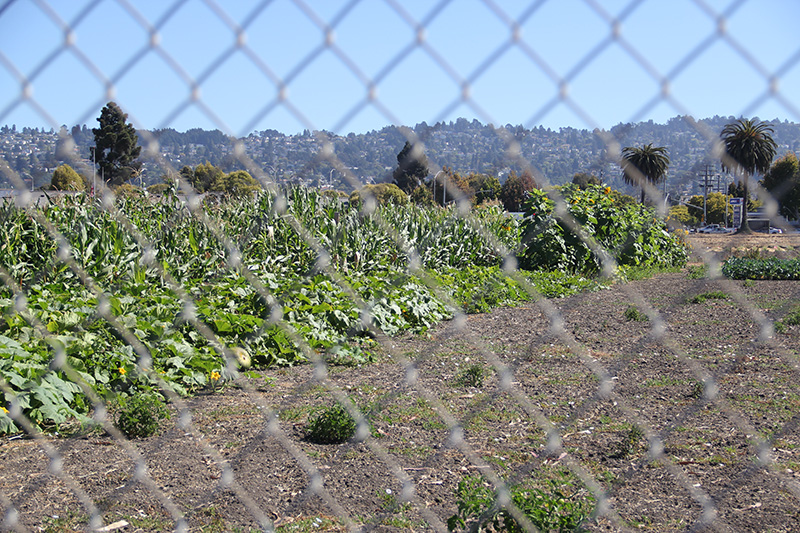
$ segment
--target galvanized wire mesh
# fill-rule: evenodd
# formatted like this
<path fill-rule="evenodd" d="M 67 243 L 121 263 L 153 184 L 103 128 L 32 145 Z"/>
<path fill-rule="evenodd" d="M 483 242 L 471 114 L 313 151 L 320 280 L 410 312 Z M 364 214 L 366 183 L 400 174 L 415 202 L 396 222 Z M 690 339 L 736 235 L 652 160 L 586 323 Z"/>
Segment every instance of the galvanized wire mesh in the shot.
<path fill-rule="evenodd" d="M 372 76 L 337 44 L 336 31 L 359 1 L 349 2 L 327 20 L 315 4 L 294 0 L 297 9 L 318 29 L 321 42 L 283 78 L 247 40 L 249 26 L 271 2 L 262 2 L 240 19 L 229 14 L 228 6 L 208 0 L 203 5 L 215 13 L 232 43 L 216 51 L 194 75 L 160 41 L 160 32 L 173 16 L 179 18 L 184 2 L 174 2 L 159 20 L 148 20 L 134 3 L 119 0 L 115 3 L 148 37 L 146 45 L 132 52 L 120 69 L 107 73 L 84 54 L 74 36 L 82 31 L 80 23 L 100 2 L 88 2 L 74 19 L 64 19 L 55 6 L 43 1 L 34 2 L 64 40 L 36 67 L 16 65 L 0 50 L 0 65 L 19 82 L 19 94 L 0 115 L 6 116 L 19 106 L 31 106 L 56 129 L 61 123 L 44 102 L 37 100 L 35 89 L 41 72 L 68 53 L 98 80 L 97 103 L 113 98 L 116 84 L 148 54 L 155 54 L 185 83 L 185 97 L 166 113 L 165 125 L 188 108 L 198 109 L 215 127 L 232 134 L 245 134 L 278 107 L 309 129 L 316 130 L 314 120 L 291 98 L 291 85 L 323 53 L 334 54 L 362 86 L 364 96 L 338 116 L 337 130 L 367 107 L 374 109 L 389 123 L 401 125 L 402 111 L 382 100 L 376 86 L 413 54 L 425 54 L 456 87 L 433 121 L 447 118 L 455 108 L 465 107 L 482 120 L 493 122 L 483 103 L 470 90 L 502 55 L 513 49 L 528 61 L 518 68 L 542 71 L 554 89 L 553 99 L 527 109 L 524 124 L 534 125 L 558 105 L 566 105 L 591 128 L 596 125 L 586 103 L 570 95 L 570 84 L 606 47 L 617 46 L 657 87 L 650 100 L 624 118 L 635 120 L 664 102 L 687 115 L 692 113 L 670 93 L 670 84 L 711 46 L 721 43 L 731 47 L 764 81 L 764 92 L 734 111 L 746 114 L 766 99 L 776 99 L 794 118 L 800 117 L 794 95 L 778 82 L 800 59 L 800 46 L 779 69 L 770 69 L 725 31 L 726 19 L 742 1 L 719 10 L 700 0 L 693 0 L 699 12 L 717 26 L 669 72 L 662 72 L 630 42 L 619 24 L 642 2 L 634 2 L 615 13 L 600 2 L 585 0 L 580 6 L 596 14 L 607 27 L 607 35 L 566 74 L 520 34 L 521 24 L 536 17 L 545 2 L 532 2 L 519 18 L 510 16 L 504 2 L 482 1 L 505 33 L 494 50 L 485 50 L 485 59 L 472 69 L 460 70 L 429 39 L 438 15 L 459 3 L 441 1 L 418 20 L 402 3 L 384 0 L 389 12 L 406 23 L 414 36 Z M 524 349 L 530 354 L 547 351 L 547 343 L 562 343 L 587 371 L 585 385 L 593 391 L 563 421 L 555 423 L 519 382 L 529 378 L 518 360 L 511 361 L 493 344 L 470 333 L 465 315 L 458 311 L 450 324 L 436 333 L 439 343 L 455 338 L 481 356 L 497 375 L 497 385 L 472 412 L 459 412 L 426 384 L 425 373 L 437 344 L 418 354 L 396 349 L 394 340 L 374 328 L 371 332 L 400 371 L 393 398 L 406 394 L 426 400 L 442 428 L 442 447 L 461 454 L 463 472 L 480 471 L 497 491 L 499 501 L 526 530 L 536 530 L 522 508 L 509 503 L 508 475 L 486 458 L 478 442 L 465 437 L 465 429 L 485 408 L 502 410 L 507 403 L 527 421 L 526 430 L 543 435 L 545 456 L 570 470 L 599 501 L 595 517 L 602 527 L 623 530 L 635 527 L 628 512 L 623 518 L 596 469 L 562 441 L 583 430 L 581 417 L 610 403 L 621 418 L 640 430 L 647 443 L 647 458 L 638 465 L 650 465 L 665 482 L 665 491 L 685 491 L 693 502 L 692 520 L 681 528 L 727 530 L 737 528 L 716 513 L 724 498 L 695 482 L 691 467 L 665 451 L 665 443 L 684 421 L 711 406 L 728 418 L 731 433 L 747 440 L 753 465 L 733 477 L 742 483 L 757 483 L 761 475 L 774 476 L 784 487 L 781 497 L 799 503 L 800 483 L 787 464 L 800 464 L 796 426 L 800 411 L 784 414 L 785 423 L 768 438 L 737 405 L 736 396 L 721 392 L 725 375 L 701 362 L 671 336 L 669 319 L 633 288 L 622 284 L 619 294 L 650 318 L 650 334 L 636 348 L 674 359 L 703 388 L 697 399 L 678 413 L 668 428 L 656 428 L 637 408 L 640 399 L 620 393 L 616 387 L 617 372 L 637 358 L 634 352 L 623 354 L 623 363 L 608 363 L 565 327 L 564 311 L 541 295 L 516 269 L 511 252 L 494 243 L 506 255 L 505 270 L 534 297 L 540 322 L 530 321 L 549 332 L 530 336 Z M 236 355 L 196 313 L 195 298 L 152 256 L 152 244 L 115 204 L 113 191 L 102 190 L 102 206 L 145 252 L 135 260 L 159 271 L 164 284 L 181 299 L 185 312 L 178 318 L 224 356 L 233 382 L 245 393 L 261 428 L 233 459 L 220 451 L 194 422 L 193 399 L 180 397 L 152 369 L 152 356 L 132 328 L 111 310 L 109 288 L 100 286 L 70 255 L 69 239 L 32 207 L 31 215 L 47 229 L 47 238 L 59 243 L 59 259 L 97 300 L 97 314 L 131 347 L 138 360 L 137 373 L 148 374 L 175 408 L 177 428 L 196 445 L 196 458 L 214 466 L 214 489 L 201 492 L 191 508 L 152 474 L 177 461 L 124 436 L 110 420 L 105 398 L 99 398 L 69 363 L 62 342 L 28 311 L 26 294 L 9 271 L 0 272 L 4 285 L 14 294 L 15 309 L 53 347 L 52 372 L 60 372 L 79 387 L 93 403 L 93 417 L 137 483 L 124 483 L 109 499 L 140 487 L 167 516 L 176 531 L 193 529 L 186 516 L 228 497 L 236 499 L 259 529 L 274 530 L 316 497 L 323 503 L 318 515 L 334 515 L 348 529 L 387 527 L 379 510 L 371 517 L 356 516 L 326 476 L 329 459 L 309 454 L 253 381 L 237 373 Z M 409 467 L 403 456 L 386 449 L 379 437 L 370 433 L 367 413 L 345 380 L 331 378 L 335 370 L 281 317 L 281 304 L 264 281 L 242 266 L 240 248 L 210 216 L 186 183 L 188 209 L 224 247 L 226 267 L 244 277 L 256 295 L 272 309 L 272 320 L 298 345 L 313 368 L 307 381 L 321 387 L 321 395 L 342 403 L 358 423 L 357 439 L 365 456 L 383 465 L 395 487 L 397 502 L 410 506 L 422 521 L 406 528 L 446 531 L 446 517 L 433 511 L 419 490 L 435 476 L 460 477 L 462 473 L 430 472 L 426 480 L 415 473 L 424 467 Z M 48 472 L 17 480 L 12 493 L 2 493 L 5 530 L 27 530 L 37 511 L 24 508 L 26 495 L 37 491 L 37 479 L 58 480 L 74 501 L 73 510 L 86 516 L 90 529 L 103 529 L 105 502 L 97 502 L 90 473 L 80 474 L 80 458 L 66 457 L 60 441 L 42 433 L 25 416 L 8 383 L 2 382 L 10 416 L 44 452 L 40 457 Z M 225 113 L 203 98 L 203 85 L 236 55 L 243 55 L 276 89 L 238 132 L 227 125 Z M 306 476 L 300 497 L 290 504 L 268 502 L 255 492 L 245 464 L 261 462 L 265 448 L 284 459 L 272 465 L 277 470 L 299 467 Z M 713 281 L 730 295 L 762 333 L 753 345 L 766 349 L 785 365 L 790 381 L 798 378 L 798 347 L 775 339 L 772 322 L 737 284 L 717 278 Z M 298 219 L 287 220 L 321 258 L 316 265 L 368 315 L 370 307 L 326 259 L 330 253 Z M 378 222 L 410 259 L 408 267 L 442 298 L 449 301 L 446 291 L 420 270 L 413 247 L 388 223 L 378 218 Z M 354 190 L 363 185 L 335 153 L 325 136 L 319 133 L 320 152 L 314 156 L 338 170 Z M 284 193 L 250 157 L 241 141 L 234 149 L 235 158 L 268 190 L 279 197 Z M 509 158 L 532 171 L 540 185 L 549 185 L 550 179 L 522 156 L 513 134 L 498 128 Z M 2 170 L 18 191 L 17 200 L 25 207 L 32 199 L 23 180 L 7 167 Z M 792 460 L 775 461 L 778 438 L 783 441 Z M 605 140 L 609 152 L 619 158 L 619 142 L 609 135 Z M 702 257 L 714 274 L 719 259 L 709 252 Z M 785 530 L 800 528 L 800 517 L 786 516 Z M 698 131 L 713 144 L 719 135 L 697 124 Z M 465 208 L 459 214 L 480 230 L 480 222 Z M 157 139 L 147 138 L 147 151 L 158 154 Z M 159 160 L 164 173 L 179 174 L 166 160 Z M 405 128 L 409 142 L 422 146 L 424 141 Z M 741 503 L 741 512 L 758 513 L 758 506 Z M 136 125 L 138 111 L 120 103 Z M 522 476 L 532 466 L 524 461 L 515 474 Z M 663 200 L 660 191 L 651 187 L 647 194 Z M 676 529 L 677 525 L 655 524 L 657 529 Z M 15 2 L 0 7 L 0 25 L 5 11 Z M 84 120 L 94 119 L 95 111 L 87 109 Z M 86 168 L 86 161 L 74 160 L 75 168 Z M 301 389 L 285 394 L 301 396 Z M 723 444 L 709 443 L 716 451 Z"/>

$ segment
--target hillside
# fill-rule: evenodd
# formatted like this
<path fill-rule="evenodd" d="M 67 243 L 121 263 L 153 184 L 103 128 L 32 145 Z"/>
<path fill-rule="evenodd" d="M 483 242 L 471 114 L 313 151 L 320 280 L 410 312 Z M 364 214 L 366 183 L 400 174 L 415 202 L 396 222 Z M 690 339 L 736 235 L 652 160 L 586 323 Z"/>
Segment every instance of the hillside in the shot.
<path fill-rule="evenodd" d="M 615 189 L 626 190 L 618 168 L 608 157 L 604 139 L 614 138 L 621 147 L 649 143 L 667 147 L 671 162 L 667 187 L 672 196 L 700 190 L 698 176 L 709 155 L 710 140 L 734 117 L 715 117 L 694 123 L 686 117 L 676 117 L 663 124 L 648 122 L 616 125 L 609 132 L 570 128 L 550 129 L 508 125 L 497 127 L 463 119 L 429 125 L 424 122 L 413 127 L 414 134 L 424 141 L 429 163 L 435 167 L 448 166 L 461 173 L 479 172 L 498 175 L 502 181 L 509 172 L 522 170 L 520 161 L 529 161 L 538 171 L 538 180 L 558 184 L 570 181 L 576 172 L 596 174 Z M 347 191 L 352 189 L 320 154 L 323 141 L 331 141 L 336 156 L 362 183 L 388 180 L 406 138 L 401 127 L 388 126 L 378 131 L 342 136 L 326 132 L 309 132 L 289 136 L 274 130 L 254 132 L 242 139 L 248 156 L 256 166 L 278 181 L 297 181 L 313 186 L 331 183 L 334 187 Z M 195 129 L 186 132 L 164 129 L 139 134 L 141 138 L 159 140 L 159 158 L 178 170 L 185 165 L 193 166 L 208 161 L 228 172 L 245 167 L 233 154 L 235 139 L 220 132 Z M 48 184 L 53 170 L 63 158 L 58 132 L 5 126 L 0 129 L 0 151 L 11 169 L 19 173 L 29 183 L 32 176 L 36 187 Z M 800 150 L 800 124 L 773 121 L 779 154 Z M 89 148 L 94 142 L 91 129 L 85 125 L 61 131 L 71 134 L 76 144 L 75 155 L 89 162 Z M 166 169 L 151 155 L 145 162 L 144 185 L 158 183 Z M 520 159 L 509 158 L 508 146 L 513 140 L 520 144 Z M 7 180 L 0 187 L 11 188 Z"/>

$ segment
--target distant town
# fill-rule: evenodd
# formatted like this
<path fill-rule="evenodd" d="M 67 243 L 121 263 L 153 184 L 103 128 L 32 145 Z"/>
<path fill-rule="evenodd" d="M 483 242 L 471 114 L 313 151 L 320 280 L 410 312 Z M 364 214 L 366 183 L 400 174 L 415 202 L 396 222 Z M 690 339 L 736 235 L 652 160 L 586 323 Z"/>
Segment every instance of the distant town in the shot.
<path fill-rule="evenodd" d="M 615 189 L 634 192 L 623 180 L 619 167 L 609 158 L 603 135 L 611 135 L 623 146 L 651 143 L 667 148 L 670 161 L 665 190 L 673 199 L 703 193 L 707 185 L 710 192 L 726 190 L 732 178 L 724 174 L 710 155 L 710 135 L 718 134 L 733 117 L 714 117 L 698 121 L 699 127 L 684 117 L 675 117 L 664 124 L 649 122 L 617 125 L 608 132 L 561 128 L 557 130 L 506 125 L 501 136 L 495 126 L 462 119 L 430 125 L 423 122 L 410 129 L 423 141 L 428 162 L 436 167 L 448 167 L 459 173 L 483 173 L 495 176 L 502 182 L 511 171 L 521 172 L 520 160 L 528 161 L 537 171 L 537 180 L 556 185 L 570 182 L 577 173 L 593 174 Z M 143 171 L 133 185 L 147 186 L 163 182 L 165 174 L 208 162 L 227 172 L 257 168 L 275 182 L 351 191 L 353 187 L 328 159 L 319 156 L 324 141 L 333 144 L 335 157 L 362 184 L 391 181 L 392 169 L 397 166 L 397 155 L 408 137 L 401 127 L 388 126 L 380 130 L 342 136 L 322 131 L 287 135 L 274 130 L 258 131 L 239 139 L 214 131 L 195 129 L 180 133 L 172 129 L 138 132 L 142 150 Z M 0 153 L 11 170 L 33 189 L 48 187 L 55 168 L 63 162 L 83 161 L 84 167 L 75 169 L 82 173 L 92 172 L 90 146 L 94 145 L 92 125 L 62 126 L 60 131 L 5 125 L 0 128 Z M 800 153 L 800 123 L 772 121 L 779 157 L 788 152 Z M 520 143 L 520 159 L 508 157 L 508 138 Z M 248 161 L 247 165 L 233 154 L 238 141 L 243 143 Z M 7 172 L 0 173 L 0 189 L 14 189 Z M 147 150 L 155 139 L 158 153 Z M 64 142 L 69 137 L 75 143 Z"/>

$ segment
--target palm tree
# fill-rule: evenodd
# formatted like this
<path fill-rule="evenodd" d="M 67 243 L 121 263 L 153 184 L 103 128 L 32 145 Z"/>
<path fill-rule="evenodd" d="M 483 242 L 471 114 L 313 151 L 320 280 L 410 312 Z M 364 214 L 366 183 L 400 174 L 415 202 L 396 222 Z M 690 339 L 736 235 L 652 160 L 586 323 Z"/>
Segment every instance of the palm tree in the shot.
<path fill-rule="evenodd" d="M 654 186 L 665 179 L 670 161 L 665 147 L 655 147 L 650 143 L 640 148 L 634 147 L 624 147 L 623 152 L 623 178 L 629 184 L 641 187 L 641 203 L 645 203 L 645 193 L 648 182 Z"/>
<path fill-rule="evenodd" d="M 772 125 L 758 120 L 744 119 L 739 119 L 735 122 L 727 124 L 721 132 L 721 138 L 725 148 L 725 152 L 721 159 L 723 169 L 731 171 L 740 177 L 744 195 L 742 221 L 739 232 L 750 232 L 747 216 L 747 204 L 749 197 L 748 180 L 757 172 L 764 174 L 769 170 L 771 163 L 777 152 L 777 146 L 772 137 L 773 130 Z"/>

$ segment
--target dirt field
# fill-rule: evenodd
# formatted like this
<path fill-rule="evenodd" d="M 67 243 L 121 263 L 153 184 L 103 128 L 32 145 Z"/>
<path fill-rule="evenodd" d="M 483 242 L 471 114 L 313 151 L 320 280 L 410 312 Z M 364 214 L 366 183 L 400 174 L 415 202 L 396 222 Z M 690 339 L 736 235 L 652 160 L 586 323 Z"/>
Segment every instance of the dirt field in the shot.
<path fill-rule="evenodd" d="M 690 241 L 697 252 L 706 250 L 717 254 L 719 260 L 723 260 L 732 255 L 741 255 L 750 251 L 757 251 L 766 256 L 772 256 L 788 258 L 797 256 L 800 252 L 800 233 L 766 234 L 756 232 L 748 235 L 691 234 Z"/>
<path fill-rule="evenodd" d="M 607 514 L 585 525 L 594 531 L 799 531 L 800 522 L 800 326 L 768 330 L 800 301 L 800 282 L 738 282 L 692 278 L 686 270 L 559 300 L 468 317 L 463 323 L 444 323 L 429 336 L 393 339 L 384 346 L 377 363 L 357 368 L 335 367 L 318 376 L 310 366 L 265 371 L 262 379 L 188 400 L 192 420 L 175 414 L 155 437 L 132 442 L 130 450 L 101 433 L 46 440 L 64 469 L 54 468 L 41 442 L 4 438 L 0 443 L 0 494 L 5 528 L 32 531 L 70 531 L 86 529 L 90 499 L 106 524 L 129 524 L 119 531 L 162 531 L 175 529 L 177 518 L 185 519 L 188 531 L 251 531 L 268 522 L 292 531 L 345 530 L 345 520 L 369 530 L 392 531 L 446 530 L 445 522 L 456 510 L 455 491 L 460 479 L 490 470 L 512 483 L 565 469 L 595 484 L 596 495 L 606 498 Z M 311 444 L 304 437 L 309 414 L 332 403 L 331 389 L 344 392 L 369 415 L 371 430 L 366 440 L 336 445 Z M 695 251 L 709 250 L 721 259 L 734 252 L 789 256 L 800 250 L 800 235 L 692 236 Z M 471 367 L 483 369 L 484 382 L 467 384 L 463 378 Z M 653 317 L 636 321 L 628 309 L 635 304 Z M 563 324 L 564 335 L 553 334 L 553 321 Z M 580 496 L 588 493 L 577 484 L 570 490 Z M 406 482 L 408 502 L 401 497 Z"/>

